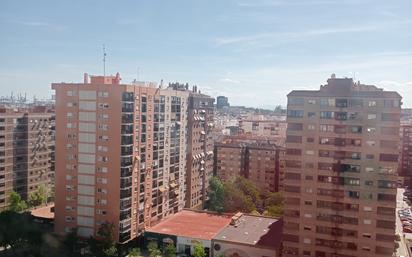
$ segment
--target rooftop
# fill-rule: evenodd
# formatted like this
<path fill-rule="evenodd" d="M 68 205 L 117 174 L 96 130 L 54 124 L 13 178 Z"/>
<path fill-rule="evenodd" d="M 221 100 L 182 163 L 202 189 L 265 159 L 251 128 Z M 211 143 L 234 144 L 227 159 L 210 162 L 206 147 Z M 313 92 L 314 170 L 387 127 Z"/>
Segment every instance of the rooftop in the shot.
<path fill-rule="evenodd" d="M 146 230 L 148 232 L 172 235 L 198 239 L 209 240 L 215 237 L 216 234 L 229 224 L 231 220 L 231 216 L 227 215 L 221 215 L 205 212 L 194 211 L 188 210 L 184 210 L 178 213 L 177 213 L 156 225 Z"/>
<path fill-rule="evenodd" d="M 235 225 L 230 225 L 224 228 L 214 239 L 216 240 L 234 242 L 250 245 L 257 245 L 270 248 L 276 248 L 280 246 L 281 240 L 282 230 L 283 224 L 282 220 L 278 220 L 273 218 L 250 215 L 245 215 L 245 214 L 240 217 Z"/>
<path fill-rule="evenodd" d="M 54 207 L 54 203 L 53 203 L 46 206 L 36 208 L 32 210 L 31 211 L 31 215 L 38 218 L 50 219 L 54 219 L 54 213 L 53 209 Z"/>
<path fill-rule="evenodd" d="M 302 96 L 326 97 L 330 96 L 351 97 L 365 97 L 402 98 L 397 92 L 393 91 L 385 91 L 373 85 L 366 85 L 359 82 L 354 82 L 352 78 L 338 78 L 333 74 L 328 80 L 326 85 L 321 85 L 319 90 L 294 90 L 289 93 L 288 96 L 293 96 L 297 97 Z"/>

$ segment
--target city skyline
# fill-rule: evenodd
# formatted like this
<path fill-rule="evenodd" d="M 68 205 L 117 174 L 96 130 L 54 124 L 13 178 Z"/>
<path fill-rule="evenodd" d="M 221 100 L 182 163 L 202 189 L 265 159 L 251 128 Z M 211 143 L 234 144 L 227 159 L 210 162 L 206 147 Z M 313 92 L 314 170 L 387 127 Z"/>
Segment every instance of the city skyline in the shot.
<path fill-rule="evenodd" d="M 206 3 L 187 1 L 171 3 L 128 1 L 121 5 L 112 5 L 107 1 L 92 1 L 85 3 L 56 3 L 49 1 L 39 3 L 3 1 L 0 5 L 0 30 L 3 36 L 0 51 L 0 57 L 3 61 L 0 67 L 0 87 L 6 96 L 13 91 L 44 98 L 52 94 L 48 85 L 53 81 L 78 81 L 84 71 L 98 75 L 103 75 L 103 57 L 102 44 L 107 45 L 107 74 L 121 73 L 124 83 L 129 83 L 134 79 L 149 81 L 181 82 L 195 84 L 204 92 L 213 96 L 222 95 L 228 96 L 230 104 L 258 107 L 273 107 L 279 104 L 286 106 L 286 95 L 292 89 L 316 89 L 333 72 L 339 77 L 353 77 L 357 80 L 389 90 L 397 91 L 403 96 L 404 108 L 412 107 L 412 80 L 410 74 L 412 67 L 412 35 L 407 33 L 412 23 L 409 12 L 412 3 L 402 0 L 389 3 L 385 1 L 338 1 L 332 0 L 260 1 L 235 0 L 231 1 L 210 1 Z"/>

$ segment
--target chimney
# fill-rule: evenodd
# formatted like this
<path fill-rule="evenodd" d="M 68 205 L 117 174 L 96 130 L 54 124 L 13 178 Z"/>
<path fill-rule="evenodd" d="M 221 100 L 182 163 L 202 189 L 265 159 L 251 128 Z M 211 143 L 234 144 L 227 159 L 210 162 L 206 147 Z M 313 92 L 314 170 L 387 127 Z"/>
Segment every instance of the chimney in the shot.
<path fill-rule="evenodd" d="M 84 84 L 89 84 L 89 78 L 88 73 L 84 73 Z"/>

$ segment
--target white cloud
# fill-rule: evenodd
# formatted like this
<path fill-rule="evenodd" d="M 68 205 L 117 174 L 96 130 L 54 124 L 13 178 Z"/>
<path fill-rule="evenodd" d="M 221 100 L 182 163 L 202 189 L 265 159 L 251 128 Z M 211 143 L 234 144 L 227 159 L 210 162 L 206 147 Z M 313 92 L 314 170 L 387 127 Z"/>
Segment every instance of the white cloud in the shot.
<path fill-rule="evenodd" d="M 27 20 L 23 19 L 19 20 L 13 19 L 15 20 L 10 20 L 10 22 L 24 26 L 28 27 L 37 28 L 46 28 L 58 31 L 62 31 L 66 29 L 68 27 L 61 25 L 60 25 L 50 21 L 32 20 Z"/>
<path fill-rule="evenodd" d="M 288 32 L 283 32 L 263 33 L 243 36 L 231 37 L 223 37 L 215 39 L 215 45 L 219 47 L 220 46 L 230 45 L 234 44 L 253 45 L 272 45 L 277 42 L 286 42 L 291 41 L 302 40 L 328 35 L 347 33 L 355 33 L 373 31 L 392 28 L 398 26 L 406 24 L 412 24 L 412 19 L 403 19 L 390 22 L 370 24 L 351 26 L 341 27 L 319 28 L 309 29 L 300 31 Z"/>
<path fill-rule="evenodd" d="M 258 0 L 252 1 L 243 1 L 238 3 L 239 6 L 244 7 L 259 7 L 282 6 L 301 6 L 324 5 L 334 5 L 363 4 L 371 1 L 366 0 L 347 0 L 343 1 L 339 0 L 264 0 L 258 1 L 260 0 Z"/>
<path fill-rule="evenodd" d="M 235 80 L 230 78 L 223 78 L 218 81 L 231 83 L 238 84 L 241 82 L 239 80 Z"/>

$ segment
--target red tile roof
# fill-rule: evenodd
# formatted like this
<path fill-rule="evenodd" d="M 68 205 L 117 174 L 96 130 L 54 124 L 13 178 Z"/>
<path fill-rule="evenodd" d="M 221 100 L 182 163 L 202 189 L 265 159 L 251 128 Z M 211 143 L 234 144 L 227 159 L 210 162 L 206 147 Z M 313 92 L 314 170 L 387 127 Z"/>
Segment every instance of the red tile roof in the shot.
<path fill-rule="evenodd" d="M 184 210 L 170 217 L 158 224 L 146 230 L 148 232 L 172 235 L 205 240 L 210 240 L 229 224 L 231 220 L 231 216 L 227 215 L 220 215 L 211 213 L 194 211 Z"/>

